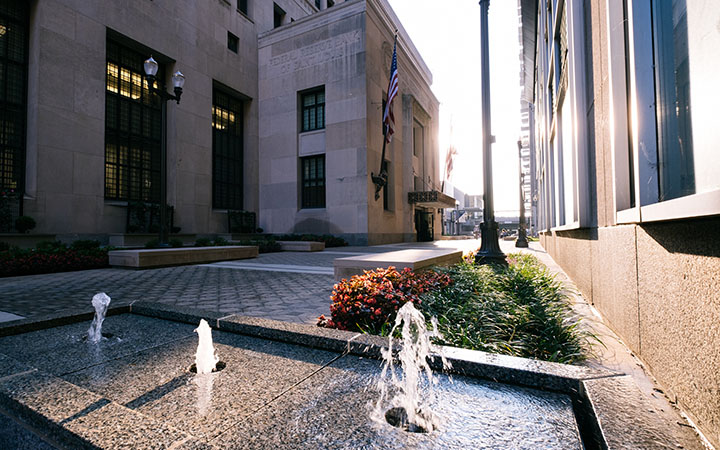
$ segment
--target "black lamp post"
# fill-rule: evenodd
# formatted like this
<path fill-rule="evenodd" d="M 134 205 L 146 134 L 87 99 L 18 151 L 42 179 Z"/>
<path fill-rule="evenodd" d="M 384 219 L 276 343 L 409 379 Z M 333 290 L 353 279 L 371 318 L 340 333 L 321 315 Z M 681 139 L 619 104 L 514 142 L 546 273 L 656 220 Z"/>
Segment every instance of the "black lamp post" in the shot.
<path fill-rule="evenodd" d="M 167 197 L 167 109 L 166 102 L 169 100 L 174 100 L 179 104 L 185 80 L 184 76 L 180 71 L 176 71 L 172 76 L 172 80 L 174 95 L 163 90 L 155 88 L 154 84 L 159 67 L 157 62 L 151 57 L 143 63 L 150 92 L 159 96 L 161 100 L 161 145 L 160 168 L 160 204 L 159 208 L 160 214 L 159 239 L 159 246 L 168 247 L 168 242 Z"/>
<path fill-rule="evenodd" d="M 492 169 L 492 151 L 491 146 L 494 140 L 491 134 L 490 89 L 489 76 L 488 16 L 490 0 L 480 0 L 480 26 L 481 48 L 481 90 L 482 94 L 483 170 L 484 191 L 483 198 L 483 222 L 481 226 L 481 246 L 475 257 L 475 263 L 482 264 L 490 263 L 507 264 L 504 254 L 499 246 L 498 225 L 495 221 L 494 215 Z"/>
<path fill-rule="evenodd" d="M 528 242 L 526 233 L 525 216 L 525 206 L 524 183 L 525 174 L 524 174 L 522 166 L 522 140 L 517 141 L 518 148 L 520 181 L 520 209 L 518 229 L 518 236 L 516 240 L 515 246 L 519 248 L 528 248 Z"/>

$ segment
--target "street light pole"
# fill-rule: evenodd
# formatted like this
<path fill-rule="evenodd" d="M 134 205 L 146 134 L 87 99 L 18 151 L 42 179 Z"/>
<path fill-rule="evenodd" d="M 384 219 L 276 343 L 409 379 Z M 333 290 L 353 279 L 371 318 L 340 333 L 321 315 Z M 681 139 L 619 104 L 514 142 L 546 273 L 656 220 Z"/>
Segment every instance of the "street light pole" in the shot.
<path fill-rule="evenodd" d="M 490 0 L 480 0 L 480 27 L 481 49 L 481 90 L 482 94 L 483 172 L 484 187 L 483 202 L 483 222 L 481 226 L 481 247 L 476 254 L 475 263 L 480 264 L 492 263 L 501 264 L 507 264 L 505 256 L 499 246 L 498 227 L 494 217 L 492 167 L 492 145 L 494 138 L 491 133 L 490 88 L 489 75 L 488 14 Z"/>
<path fill-rule="evenodd" d="M 159 67 L 157 62 L 151 57 L 143 63 L 149 91 L 159 96 L 161 100 L 161 144 L 160 167 L 160 202 L 159 209 L 160 215 L 159 238 L 159 246 L 164 247 L 169 246 L 168 239 L 169 232 L 168 228 L 167 205 L 167 108 L 166 101 L 173 100 L 179 104 L 185 79 L 183 74 L 178 71 L 173 74 L 172 79 L 174 94 L 169 93 L 154 86 L 157 72 Z"/>
<path fill-rule="evenodd" d="M 516 240 L 515 246 L 519 248 L 528 248 L 528 243 L 525 226 L 525 206 L 524 183 L 524 179 L 525 175 L 522 166 L 522 140 L 517 141 L 518 148 L 519 164 L 520 186 L 520 209 L 518 229 L 518 236 Z"/>

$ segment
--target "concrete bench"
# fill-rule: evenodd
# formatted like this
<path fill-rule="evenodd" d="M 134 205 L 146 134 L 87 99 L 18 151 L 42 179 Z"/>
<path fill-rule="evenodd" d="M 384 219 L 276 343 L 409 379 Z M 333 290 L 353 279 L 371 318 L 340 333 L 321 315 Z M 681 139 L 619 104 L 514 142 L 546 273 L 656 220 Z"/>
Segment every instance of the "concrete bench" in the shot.
<path fill-rule="evenodd" d="M 145 268 L 192 264 L 208 263 L 222 261 L 254 258 L 258 256 L 258 246 L 215 246 L 213 247 L 196 247 L 128 250 L 117 250 L 108 252 L 110 266 L 120 267 Z"/>
<path fill-rule="evenodd" d="M 277 241 L 283 251 L 308 252 L 323 251 L 325 248 L 325 242 L 307 241 Z"/>
<path fill-rule="evenodd" d="M 393 265 L 399 272 L 406 267 L 416 271 L 426 269 L 434 265 L 451 265 L 461 262 L 462 256 L 462 251 L 453 249 L 410 249 L 384 253 L 368 254 L 334 259 L 334 274 L 337 281 L 345 278 L 349 278 L 354 275 L 362 274 L 364 270 L 372 270 L 378 268 L 386 268 Z"/>

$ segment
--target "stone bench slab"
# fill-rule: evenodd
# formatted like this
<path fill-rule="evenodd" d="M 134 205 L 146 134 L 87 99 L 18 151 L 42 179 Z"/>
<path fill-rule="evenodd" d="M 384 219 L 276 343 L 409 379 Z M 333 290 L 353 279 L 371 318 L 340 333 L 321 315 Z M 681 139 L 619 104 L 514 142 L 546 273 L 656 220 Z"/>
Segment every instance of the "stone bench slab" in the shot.
<path fill-rule="evenodd" d="M 451 265 L 461 262 L 463 251 L 451 249 L 409 249 L 397 251 L 340 258 L 334 259 L 334 276 L 338 280 L 361 274 L 366 270 L 371 270 L 393 266 L 399 271 L 407 267 L 415 271 L 422 270 L 434 265 Z"/>
<path fill-rule="evenodd" d="M 323 251 L 325 248 L 325 242 L 309 241 L 277 241 L 278 244 L 280 244 L 282 251 L 308 252 Z"/>
<path fill-rule="evenodd" d="M 258 246 L 214 246 L 208 247 L 175 248 L 124 250 L 108 251 L 110 265 L 117 267 L 145 268 L 192 264 L 208 263 L 222 261 L 254 258 L 258 256 Z"/>

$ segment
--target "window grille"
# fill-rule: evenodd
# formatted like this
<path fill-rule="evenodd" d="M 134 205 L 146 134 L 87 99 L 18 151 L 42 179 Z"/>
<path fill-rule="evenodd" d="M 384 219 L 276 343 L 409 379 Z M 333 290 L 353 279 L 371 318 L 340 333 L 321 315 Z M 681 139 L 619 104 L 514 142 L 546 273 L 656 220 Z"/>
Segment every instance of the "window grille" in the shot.
<path fill-rule="evenodd" d="M 143 62 L 148 56 L 135 51 L 109 39 L 107 45 L 106 78 L 105 181 L 105 199 L 158 202 L 160 187 L 161 105 L 160 100 L 149 91 L 147 82 L 144 77 Z M 158 72 L 157 80 L 164 80 L 162 66 Z"/>
<path fill-rule="evenodd" d="M 29 13 L 27 2 L 20 0 L 4 1 L 0 10 L 0 191 L 4 192 L 6 199 L 13 197 L 13 201 L 8 200 L 8 205 L 12 204 L 11 223 L 20 213 L 21 203 L 20 199 L 24 189 L 25 155 L 25 123 L 27 99 L 27 48 Z"/>
<path fill-rule="evenodd" d="M 325 95 L 324 88 L 306 93 L 301 95 L 302 115 L 302 132 L 325 128 Z"/>
<path fill-rule="evenodd" d="M 241 210 L 243 205 L 243 105 L 242 100 L 214 88 L 213 97 L 212 122 L 213 132 L 213 208 L 222 209 Z"/>
<path fill-rule="evenodd" d="M 301 158 L 302 180 L 302 193 L 301 208 L 325 208 L 325 155 L 315 155 Z"/>

